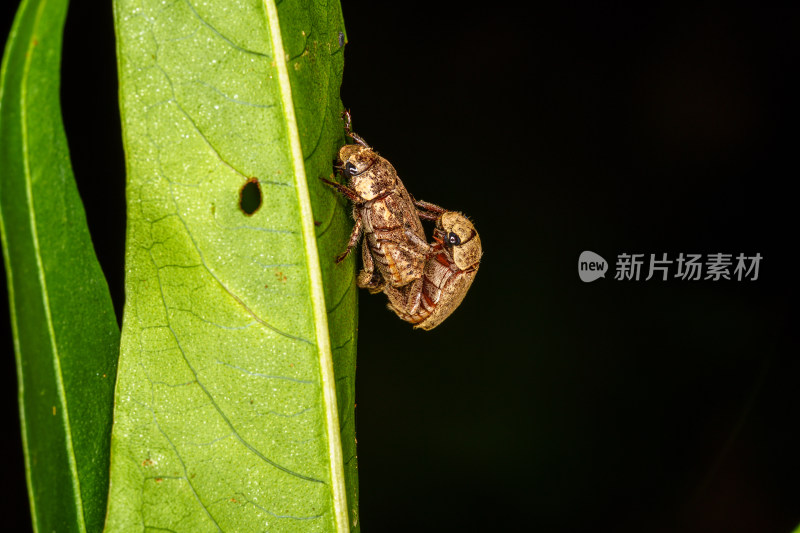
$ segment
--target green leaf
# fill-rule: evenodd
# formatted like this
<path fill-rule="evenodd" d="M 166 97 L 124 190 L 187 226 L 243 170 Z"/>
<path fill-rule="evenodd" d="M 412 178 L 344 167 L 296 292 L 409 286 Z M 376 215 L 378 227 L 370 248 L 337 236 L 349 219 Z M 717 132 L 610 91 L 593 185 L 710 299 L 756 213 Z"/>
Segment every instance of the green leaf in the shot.
<path fill-rule="evenodd" d="M 271 1 L 115 0 L 123 130 L 128 170 L 128 213 L 126 299 L 112 441 L 112 466 L 107 531 L 125 531 L 162 528 L 177 531 L 346 531 L 357 524 L 357 489 L 353 414 L 356 310 L 353 261 L 334 266 L 334 255 L 344 247 L 351 226 L 344 201 L 322 186 L 318 178 L 331 175 L 337 148 L 344 143 L 339 92 L 343 63 L 341 10 L 338 3 L 284 2 L 277 6 Z M 240 207 L 240 190 L 254 178 L 260 186 L 262 205 L 249 217 Z"/>
<path fill-rule="evenodd" d="M 59 102 L 59 77 L 63 26 L 67 8 L 66 0 L 30 0 L 21 3 L 4 53 L 0 93 L 0 221 L 17 363 L 21 420 L 28 485 L 34 528 L 43 531 L 99 531 L 103 523 L 108 485 L 109 444 L 116 359 L 119 345 L 119 334 L 108 289 L 93 249 L 84 213 L 72 173 Z"/>

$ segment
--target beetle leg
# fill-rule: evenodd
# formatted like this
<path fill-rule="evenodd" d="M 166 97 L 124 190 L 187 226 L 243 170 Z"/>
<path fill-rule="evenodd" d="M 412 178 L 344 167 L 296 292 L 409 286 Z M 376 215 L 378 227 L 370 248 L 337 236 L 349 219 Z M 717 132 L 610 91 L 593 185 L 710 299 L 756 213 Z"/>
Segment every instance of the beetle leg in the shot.
<path fill-rule="evenodd" d="M 370 294 L 377 294 L 384 291 L 383 290 L 386 285 L 386 283 L 381 274 L 376 272 L 373 277 L 371 281 L 373 286 L 367 288 Z"/>
<path fill-rule="evenodd" d="M 335 261 L 337 264 L 342 262 L 349 254 L 352 250 L 358 243 L 361 237 L 362 227 L 362 220 L 359 214 L 358 216 L 355 217 L 355 224 L 353 229 L 345 251 L 338 256 Z"/>
<path fill-rule="evenodd" d="M 391 285 L 387 285 L 384 289 L 384 292 L 387 296 L 389 300 L 387 304 L 387 308 L 394 312 L 400 319 L 406 320 L 405 312 L 402 307 L 397 305 L 396 302 L 402 299 L 398 296 L 399 290 Z"/>
<path fill-rule="evenodd" d="M 400 288 L 387 284 L 382 291 L 387 295 L 389 302 L 388 307 L 405 320 L 409 320 L 405 317 L 410 317 L 418 313 L 422 296 L 423 280 L 419 278 L 412 283 Z"/>
<path fill-rule="evenodd" d="M 386 282 L 378 271 L 372 273 L 371 277 L 366 278 L 367 273 L 362 270 L 357 279 L 357 286 L 360 288 L 365 288 L 372 294 L 376 294 L 383 291 L 386 284 Z"/>
<path fill-rule="evenodd" d="M 363 266 L 361 274 L 365 274 L 368 278 L 372 278 L 374 271 L 374 263 L 373 258 L 368 246 L 362 246 L 362 264 Z M 361 275 L 358 277 L 361 278 Z"/>
<path fill-rule="evenodd" d="M 331 181 L 324 178 L 320 178 L 320 180 L 349 198 L 349 199 L 355 203 L 362 203 L 363 201 L 361 197 L 353 190 L 345 186 Z"/>
<path fill-rule="evenodd" d="M 341 115 L 344 120 L 344 124 L 346 133 L 351 133 L 352 129 L 352 123 L 351 114 L 349 109 L 345 109 L 342 113 Z"/>
<path fill-rule="evenodd" d="M 404 234 L 408 241 L 409 246 L 412 250 L 425 255 L 429 253 L 431 248 L 429 244 L 418 236 L 409 228 L 405 228 Z"/>
<path fill-rule="evenodd" d="M 409 250 L 414 253 L 420 254 L 424 256 L 429 254 L 431 249 L 430 245 L 416 234 L 410 227 L 405 226 L 401 235 L 399 228 L 388 230 L 373 229 L 372 233 L 376 240 L 393 243 L 404 249 Z"/>
<path fill-rule="evenodd" d="M 356 143 L 369 149 L 371 148 L 362 137 L 352 131 L 352 124 L 351 115 L 349 110 L 345 110 L 342 114 L 345 122 L 345 131 L 347 135 L 353 139 Z"/>
<path fill-rule="evenodd" d="M 401 319 L 406 320 L 407 317 L 405 292 L 400 289 L 387 284 L 384 291 L 388 298 L 388 302 L 387 307 L 396 313 Z"/>
<path fill-rule="evenodd" d="M 371 149 L 371 147 L 367 144 L 365 140 L 357 134 L 353 132 L 351 132 L 347 134 L 358 144 L 366 148 Z"/>
<path fill-rule="evenodd" d="M 375 271 L 373 258 L 368 246 L 365 244 L 362 248 L 362 257 L 363 269 L 359 274 L 357 280 L 357 287 L 368 289 L 371 294 L 375 294 L 382 291 L 385 284 L 385 281 L 380 273 Z"/>
<path fill-rule="evenodd" d="M 407 312 L 412 315 L 417 314 L 419 310 L 422 294 L 423 284 L 423 280 L 421 277 L 410 284 L 407 294 L 408 294 L 406 305 Z"/>
<path fill-rule="evenodd" d="M 447 211 L 443 208 L 434 204 L 421 200 L 417 200 L 412 198 L 414 204 L 417 208 L 418 213 L 420 218 L 424 218 L 428 220 L 435 220 L 437 216 Z"/>
<path fill-rule="evenodd" d="M 417 215 L 418 215 L 420 219 L 434 221 L 438 219 L 438 215 L 430 213 L 426 211 L 417 210 Z"/>

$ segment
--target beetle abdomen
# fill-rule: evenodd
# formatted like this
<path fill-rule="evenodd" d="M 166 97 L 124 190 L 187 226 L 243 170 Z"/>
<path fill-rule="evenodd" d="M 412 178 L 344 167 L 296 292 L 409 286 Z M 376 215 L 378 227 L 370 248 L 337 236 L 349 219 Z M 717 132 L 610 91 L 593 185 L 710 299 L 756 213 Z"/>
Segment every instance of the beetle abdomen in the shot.
<path fill-rule="evenodd" d="M 365 204 L 362 213 L 368 243 L 377 267 L 387 282 L 393 286 L 400 287 L 419 279 L 425 265 L 425 255 L 407 245 L 408 239 L 405 233 L 407 227 L 423 241 L 425 237 L 423 229 L 416 214 L 407 221 L 408 215 L 401 207 L 411 201 L 398 179 L 398 189 L 394 192 L 379 197 Z"/>
<path fill-rule="evenodd" d="M 471 268 L 467 270 L 456 270 L 445 254 L 440 253 L 427 262 L 423 279 L 422 296 L 418 311 L 410 322 L 415 323 L 415 327 L 427 330 L 433 329 L 447 318 L 460 304 L 463 299 L 477 272 L 477 268 Z"/>
<path fill-rule="evenodd" d="M 419 278 L 424 267 L 425 257 L 422 255 L 397 244 L 393 239 L 375 239 L 369 239 L 370 248 L 376 265 L 384 277 L 392 286 L 401 287 Z"/>

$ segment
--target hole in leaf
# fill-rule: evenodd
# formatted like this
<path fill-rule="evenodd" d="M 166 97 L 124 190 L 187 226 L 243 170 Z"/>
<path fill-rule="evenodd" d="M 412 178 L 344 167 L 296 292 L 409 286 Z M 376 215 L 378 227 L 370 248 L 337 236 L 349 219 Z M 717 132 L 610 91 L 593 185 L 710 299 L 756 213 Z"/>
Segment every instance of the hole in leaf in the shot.
<path fill-rule="evenodd" d="M 262 195 L 260 185 L 257 178 L 252 178 L 240 189 L 240 207 L 246 216 L 252 216 L 260 207 L 262 203 Z"/>

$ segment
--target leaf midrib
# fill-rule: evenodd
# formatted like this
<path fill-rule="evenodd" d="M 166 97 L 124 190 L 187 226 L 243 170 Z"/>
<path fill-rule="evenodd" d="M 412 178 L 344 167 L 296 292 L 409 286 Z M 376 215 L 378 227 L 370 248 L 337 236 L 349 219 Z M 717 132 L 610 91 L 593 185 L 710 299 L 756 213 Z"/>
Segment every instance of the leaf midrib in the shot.
<path fill-rule="evenodd" d="M 299 207 L 311 290 L 311 296 L 319 358 L 325 408 L 329 461 L 331 469 L 332 494 L 337 530 L 342 533 L 349 532 L 349 527 L 344 479 L 343 455 L 341 445 L 333 363 L 322 282 L 322 276 L 316 244 L 315 228 L 305 170 L 305 166 L 295 112 L 276 4 L 273 0 L 264 0 L 265 11 L 268 21 L 278 78 L 280 95 L 284 110 Z"/>

